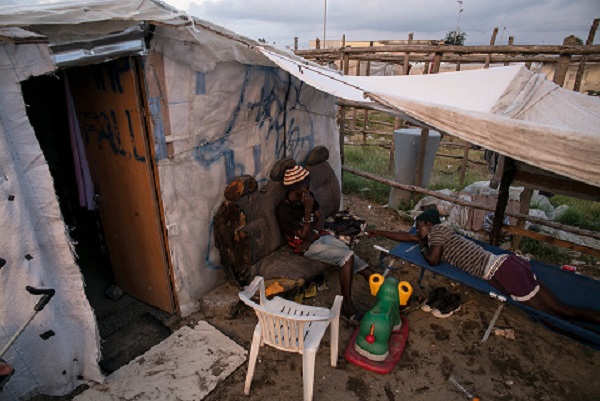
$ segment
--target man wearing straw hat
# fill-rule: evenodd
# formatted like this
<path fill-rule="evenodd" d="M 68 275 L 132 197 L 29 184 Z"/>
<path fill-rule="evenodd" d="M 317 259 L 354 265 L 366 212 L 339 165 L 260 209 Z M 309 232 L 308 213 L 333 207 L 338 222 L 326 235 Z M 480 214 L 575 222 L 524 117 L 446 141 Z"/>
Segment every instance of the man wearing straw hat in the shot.
<path fill-rule="evenodd" d="M 287 191 L 284 200 L 276 207 L 276 215 L 278 223 L 291 248 L 297 253 L 311 259 L 318 260 L 330 264 L 340 266 L 340 283 L 343 300 L 341 315 L 352 324 L 359 324 L 359 315 L 352 302 L 351 294 L 353 274 L 358 273 L 367 279 L 373 272 L 365 261 L 361 260 L 345 243 L 323 230 L 325 220 L 313 193 L 309 190 L 310 182 L 309 172 L 300 166 L 294 166 L 286 170 L 283 183 Z"/>

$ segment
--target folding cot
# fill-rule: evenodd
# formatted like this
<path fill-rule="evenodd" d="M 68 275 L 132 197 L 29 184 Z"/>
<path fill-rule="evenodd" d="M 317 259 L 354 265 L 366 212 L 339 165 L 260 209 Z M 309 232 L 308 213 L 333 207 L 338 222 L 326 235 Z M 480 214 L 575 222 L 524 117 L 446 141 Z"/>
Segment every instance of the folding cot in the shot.
<path fill-rule="evenodd" d="M 545 322 L 567 335 L 595 349 L 600 349 L 600 326 L 584 322 L 577 322 L 567 321 L 514 301 L 509 297 L 502 295 L 486 281 L 471 275 L 443 261 L 437 266 L 430 266 L 420 252 L 419 247 L 412 243 L 401 243 L 389 251 L 382 248 L 382 267 L 388 267 L 383 264 L 383 257 L 386 253 L 420 267 L 421 271 L 418 283 L 422 289 L 421 283 L 426 269 L 435 274 L 439 274 L 488 294 L 500 302 L 495 314 L 484 334 L 482 342 L 486 341 L 498 318 L 506 302 L 518 306 L 524 310 L 535 320 Z M 532 259 L 531 266 L 538 279 L 544 283 L 561 301 L 576 306 L 600 310 L 600 281 L 570 272 L 562 270 L 556 266 L 552 266 Z M 509 252 L 499 248 L 479 241 L 473 240 L 495 255 Z"/>

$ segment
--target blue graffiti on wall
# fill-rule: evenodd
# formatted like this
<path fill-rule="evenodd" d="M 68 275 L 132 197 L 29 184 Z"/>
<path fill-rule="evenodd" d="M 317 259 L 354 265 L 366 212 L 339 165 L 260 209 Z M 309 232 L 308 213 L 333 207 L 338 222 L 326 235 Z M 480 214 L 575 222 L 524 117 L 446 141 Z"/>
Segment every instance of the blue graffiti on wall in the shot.
<path fill-rule="evenodd" d="M 196 160 L 202 165 L 207 167 L 223 159 L 226 171 L 226 183 L 230 182 L 236 177 L 245 173 L 246 166 L 236 161 L 230 138 L 237 124 L 247 123 L 248 121 L 238 121 L 243 107 L 254 113 L 254 120 L 258 125 L 262 132 L 266 131 L 264 142 L 275 141 L 273 157 L 268 160 L 277 160 L 287 156 L 297 158 L 302 149 L 312 149 L 314 145 L 314 122 L 308 111 L 308 107 L 301 103 L 300 96 L 304 83 L 292 77 L 279 69 L 255 66 L 248 66 L 246 70 L 238 102 L 232 112 L 225 131 L 216 139 L 209 141 L 204 141 L 197 145 L 195 152 Z M 301 129 L 294 118 L 288 118 L 286 111 L 300 110 L 306 112 L 309 117 L 310 128 L 306 134 L 302 135 Z M 263 157 L 269 156 L 262 153 L 262 142 L 252 146 L 254 172 L 261 171 Z M 210 260 L 211 241 L 214 221 L 211 221 L 210 228 L 209 241 L 206 248 L 205 267 L 211 269 L 222 269 Z M 259 100 L 254 101 L 247 99 L 250 93 L 249 82 L 263 82 Z M 268 180 L 264 178 L 258 182 Z"/>
<path fill-rule="evenodd" d="M 275 147 L 274 159 L 277 160 L 287 156 L 295 157 L 301 149 L 314 147 L 314 134 L 312 117 L 310 120 L 310 131 L 303 136 L 300 128 L 294 117 L 288 118 L 286 111 L 299 110 L 309 111 L 307 107 L 300 102 L 300 94 L 304 82 L 292 78 L 287 73 L 275 68 L 255 66 L 247 66 L 238 101 L 232 112 L 225 131 L 215 139 L 199 143 L 195 149 L 195 156 L 197 161 L 204 166 L 208 167 L 222 159 L 225 164 L 225 175 L 226 183 L 231 182 L 235 177 L 245 174 L 246 166 L 236 161 L 234 152 L 231 148 L 231 136 L 238 123 L 247 123 L 248 121 L 239 121 L 242 108 L 254 112 L 254 120 L 263 132 L 266 127 L 265 142 L 274 141 Z M 253 146 L 253 162 L 255 171 L 260 171 L 262 163 L 262 158 L 270 155 L 262 155 L 261 144 Z M 260 92 L 260 98 L 255 101 L 246 98 L 252 95 L 249 86 L 250 82 L 264 82 Z"/>
<path fill-rule="evenodd" d="M 91 66 L 93 81 L 96 90 L 107 91 L 107 86 L 105 82 L 105 71 L 108 79 L 112 92 L 122 94 L 124 91 L 121 81 L 121 75 L 131 70 L 131 65 L 128 58 L 124 58 L 113 62 Z"/>
<path fill-rule="evenodd" d="M 87 147 L 91 143 L 91 138 L 96 137 L 95 143 L 99 150 L 103 150 L 104 144 L 108 143 L 111 151 L 116 155 L 129 159 L 133 158 L 137 161 L 144 163 L 146 158 L 139 153 L 135 144 L 135 133 L 133 127 L 131 114 L 129 110 L 124 111 L 125 117 L 127 121 L 129 132 L 129 138 L 131 142 L 131 151 L 124 149 L 119 130 L 118 118 L 117 113 L 113 110 L 109 110 L 110 117 L 105 113 L 84 112 L 80 113 L 82 125 L 82 135 Z"/>

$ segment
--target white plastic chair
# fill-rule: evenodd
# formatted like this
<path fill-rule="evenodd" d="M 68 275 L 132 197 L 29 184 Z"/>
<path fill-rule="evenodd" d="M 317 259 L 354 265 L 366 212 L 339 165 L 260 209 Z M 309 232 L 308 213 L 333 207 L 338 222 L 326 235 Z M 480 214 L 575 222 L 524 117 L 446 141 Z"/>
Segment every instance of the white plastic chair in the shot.
<path fill-rule="evenodd" d="M 316 354 L 327 327 L 331 325 L 331 365 L 335 367 L 337 363 L 339 335 L 339 319 L 343 296 L 336 296 L 332 309 L 302 305 L 276 296 L 271 300 L 266 299 L 264 280 L 258 275 L 249 286 L 239 293 L 240 299 L 255 310 L 258 320 L 253 336 L 244 391 L 247 396 L 249 393 L 256 363 L 259 347 L 266 344 L 284 351 L 299 353 L 303 355 L 303 375 L 304 401 L 311 401 L 313 396 L 315 362 Z M 250 300 L 260 288 L 260 305 Z"/>

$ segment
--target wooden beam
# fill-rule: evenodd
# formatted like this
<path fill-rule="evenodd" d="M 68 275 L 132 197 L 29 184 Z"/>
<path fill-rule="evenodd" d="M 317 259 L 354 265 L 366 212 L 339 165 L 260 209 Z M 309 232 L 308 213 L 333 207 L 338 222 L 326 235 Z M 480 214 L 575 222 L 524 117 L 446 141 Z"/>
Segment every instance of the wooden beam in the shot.
<path fill-rule="evenodd" d="M 494 207 L 483 204 L 463 200 L 452 196 L 448 196 L 438 192 L 412 185 L 403 184 L 363 171 L 345 166 L 341 169 L 346 172 L 379 182 L 386 185 L 406 191 L 419 193 L 440 199 L 445 200 L 458 205 L 476 208 L 482 210 L 495 211 Z M 600 233 L 576 227 L 569 226 L 552 221 L 543 219 L 533 216 L 525 215 L 509 211 L 505 211 L 505 215 L 512 217 L 525 219 L 530 222 L 583 236 L 600 239 Z"/>
<path fill-rule="evenodd" d="M 463 155 L 460 170 L 460 179 L 459 177 L 460 186 L 463 187 L 464 185 L 465 178 L 468 165 L 468 157 L 470 148 L 470 144 L 467 142 L 465 142 Z"/>
<path fill-rule="evenodd" d="M 520 195 L 519 213 L 526 215 L 529 213 L 530 206 L 531 200 L 533 193 L 533 189 L 529 188 L 524 188 Z M 518 235 L 515 235 L 512 240 L 512 247 L 513 251 L 519 250 L 522 237 Z M 526 221 L 523 219 L 518 219 L 516 225 L 517 228 L 521 229 L 525 229 Z"/>
<path fill-rule="evenodd" d="M 513 160 L 505 156 L 503 169 L 496 206 L 494 214 L 492 229 L 490 235 L 490 244 L 499 246 L 501 237 L 501 231 L 510 193 L 510 186 L 514 178 L 515 169 Z"/>
<path fill-rule="evenodd" d="M 403 71 L 403 75 L 409 75 L 410 70 L 409 57 L 410 52 L 406 52 L 404 56 Z M 408 46 L 412 45 L 413 37 L 413 33 L 411 32 L 408 37 Z"/>
<path fill-rule="evenodd" d="M 568 70 L 570 63 L 571 55 L 567 53 L 563 54 L 560 54 L 558 63 L 556 64 L 553 78 L 553 82 L 561 87 L 564 86 L 565 81 Z M 569 43 L 569 37 L 564 39 L 563 44 Z"/>
<path fill-rule="evenodd" d="M 579 92 L 580 90 L 581 83 L 584 73 L 585 67 L 587 62 L 588 56 L 582 56 L 576 75 L 573 91 Z M 600 22 L 600 19 L 596 18 L 593 22 L 589 32 L 588 37 L 586 41 L 586 46 L 589 46 L 593 44 L 594 38 Z"/>
<path fill-rule="evenodd" d="M 495 27 L 492 33 L 492 35 L 490 41 L 490 46 L 494 46 L 495 44 L 496 37 L 498 32 L 498 27 Z M 489 67 L 491 59 L 491 54 L 486 55 L 486 59 L 484 65 L 484 69 L 490 68 Z"/>
<path fill-rule="evenodd" d="M 426 152 L 428 143 L 429 133 L 429 128 L 421 128 L 421 132 L 419 146 L 418 156 L 415 175 L 415 185 L 419 187 L 423 185 L 424 169 Z"/>
<path fill-rule="evenodd" d="M 511 46 L 514 44 L 514 37 L 512 36 L 510 36 L 508 41 L 508 45 Z M 505 60 L 504 64 L 505 66 L 509 66 L 509 61 L 508 56 L 505 56 Z"/>
<path fill-rule="evenodd" d="M 548 243 L 552 245 L 558 246 L 588 254 L 595 257 L 600 257 L 600 250 L 582 245 L 563 240 L 544 234 L 532 231 L 517 227 L 504 225 L 502 229 L 511 233 L 519 236 L 526 237 L 534 239 Z"/>
<path fill-rule="evenodd" d="M 589 46 L 581 45 L 523 45 L 469 46 L 443 45 L 389 45 L 387 46 L 363 47 L 350 47 L 345 50 L 349 54 L 400 53 L 408 52 L 425 54 L 440 51 L 447 53 L 464 54 L 485 53 L 508 54 L 512 53 L 523 54 L 564 54 L 591 55 L 600 53 L 600 45 L 593 45 Z M 296 54 L 300 56 L 320 56 L 328 54 L 338 54 L 339 50 L 324 49 L 322 50 L 299 50 Z"/>

